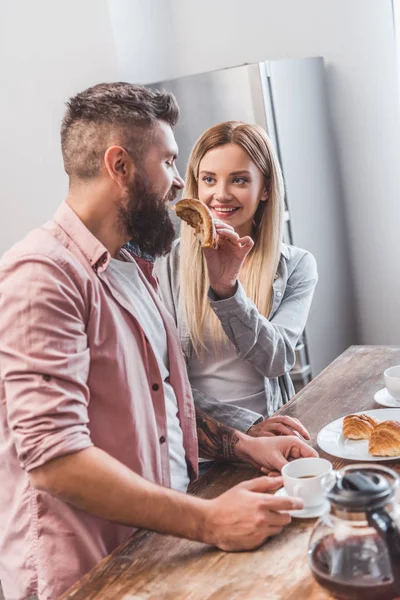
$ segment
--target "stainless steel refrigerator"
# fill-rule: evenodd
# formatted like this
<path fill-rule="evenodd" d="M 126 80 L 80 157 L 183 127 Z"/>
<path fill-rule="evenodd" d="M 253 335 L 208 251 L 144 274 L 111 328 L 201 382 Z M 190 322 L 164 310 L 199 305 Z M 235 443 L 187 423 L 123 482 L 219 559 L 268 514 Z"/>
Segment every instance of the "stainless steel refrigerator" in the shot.
<path fill-rule="evenodd" d="M 355 343 L 355 334 L 352 284 L 348 257 L 346 231 L 341 195 L 340 176 L 329 112 L 323 58 L 306 58 L 262 62 L 151 84 L 153 88 L 169 90 L 175 94 L 181 110 L 181 116 L 175 132 L 179 148 L 178 168 L 184 176 L 189 153 L 198 136 L 211 126 L 225 120 L 239 120 L 257 124 L 263 127 L 272 139 L 279 157 L 285 179 L 286 193 L 285 241 L 311 251 L 317 259 L 319 279 L 304 337 L 297 347 L 297 362 L 291 374 L 297 389 L 318 373 L 351 344 Z"/>

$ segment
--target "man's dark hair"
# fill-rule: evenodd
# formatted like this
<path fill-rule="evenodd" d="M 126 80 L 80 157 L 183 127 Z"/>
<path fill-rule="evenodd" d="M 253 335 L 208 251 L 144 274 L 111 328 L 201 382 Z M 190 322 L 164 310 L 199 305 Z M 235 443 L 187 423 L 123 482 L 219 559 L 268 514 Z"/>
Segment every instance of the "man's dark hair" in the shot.
<path fill-rule="evenodd" d="M 67 109 L 61 126 L 61 144 L 65 170 L 71 179 L 77 178 L 87 179 L 98 175 L 106 149 L 113 144 L 118 144 L 126 148 L 135 160 L 140 160 L 151 142 L 153 125 L 159 120 L 166 121 L 172 128 L 176 125 L 179 115 L 179 110 L 175 97 L 170 93 L 151 90 L 143 86 L 120 82 L 99 84 L 84 91 L 71 98 L 67 103 Z"/>

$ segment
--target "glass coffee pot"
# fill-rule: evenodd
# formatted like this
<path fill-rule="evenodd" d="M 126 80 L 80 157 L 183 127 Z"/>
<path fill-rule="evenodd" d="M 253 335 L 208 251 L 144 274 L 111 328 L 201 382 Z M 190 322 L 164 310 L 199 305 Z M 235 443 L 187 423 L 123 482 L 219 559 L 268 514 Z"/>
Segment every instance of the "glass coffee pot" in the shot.
<path fill-rule="evenodd" d="M 316 524 L 310 539 L 308 556 L 310 566 L 314 576 L 321 585 L 329 590 L 334 597 L 347 600 L 392 600 L 400 597 L 400 507 L 398 503 L 399 485 L 399 477 L 393 470 L 374 464 L 356 464 L 327 475 L 325 481 L 326 494 L 331 504 L 330 513 L 323 515 Z"/>

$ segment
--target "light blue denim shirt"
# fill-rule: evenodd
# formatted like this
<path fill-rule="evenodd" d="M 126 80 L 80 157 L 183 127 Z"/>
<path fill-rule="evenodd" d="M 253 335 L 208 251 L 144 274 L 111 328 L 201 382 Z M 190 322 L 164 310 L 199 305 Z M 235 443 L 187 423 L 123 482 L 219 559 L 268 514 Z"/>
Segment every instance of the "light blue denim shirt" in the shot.
<path fill-rule="evenodd" d="M 225 333 L 234 346 L 238 357 L 250 362 L 257 371 L 264 376 L 267 411 L 267 416 L 271 416 L 294 395 L 294 388 L 289 373 L 295 362 L 295 347 L 305 327 L 318 277 L 316 262 L 313 256 L 308 252 L 293 246 L 282 244 L 281 256 L 273 288 L 273 300 L 270 315 L 266 318 L 260 314 L 252 301 L 247 297 L 241 284 L 239 282 L 235 295 L 227 299 L 217 299 L 211 288 L 208 295 L 211 307 L 219 319 Z M 180 296 L 179 261 L 179 240 L 176 240 L 169 255 L 156 260 L 155 273 L 159 282 L 161 295 L 166 306 L 174 318 L 177 325 L 183 351 L 188 362 L 194 351 L 185 322 Z M 215 418 L 241 431 L 246 431 L 262 416 L 249 410 L 217 401 L 217 399 L 208 397 L 192 387 L 195 404 Z"/>

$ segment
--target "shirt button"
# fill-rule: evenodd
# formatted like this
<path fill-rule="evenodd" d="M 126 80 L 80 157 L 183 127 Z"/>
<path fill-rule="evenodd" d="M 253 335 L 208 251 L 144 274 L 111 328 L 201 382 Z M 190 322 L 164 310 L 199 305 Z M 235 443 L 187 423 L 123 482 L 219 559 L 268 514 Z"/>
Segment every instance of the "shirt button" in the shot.
<path fill-rule="evenodd" d="M 46 382 L 49 382 L 51 380 L 51 376 L 47 374 L 45 374 L 44 373 L 43 378 Z"/>
<path fill-rule="evenodd" d="M 152 386 L 152 388 L 154 391 L 158 391 L 159 389 L 159 385 L 156 383 L 155 382 Z"/>
<path fill-rule="evenodd" d="M 160 444 L 161 444 L 165 443 L 166 439 L 165 436 L 161 436 L 159 440 Z"/>
<path fill-rule="evenodd" d="M 280 298 L 282 297 L 282 293 L 281 292 L 277 292 L 277 297 Z"/>

